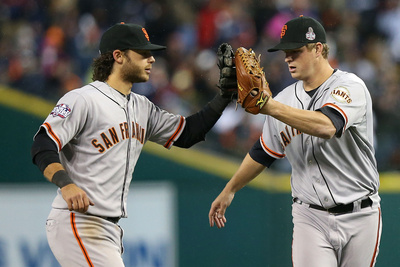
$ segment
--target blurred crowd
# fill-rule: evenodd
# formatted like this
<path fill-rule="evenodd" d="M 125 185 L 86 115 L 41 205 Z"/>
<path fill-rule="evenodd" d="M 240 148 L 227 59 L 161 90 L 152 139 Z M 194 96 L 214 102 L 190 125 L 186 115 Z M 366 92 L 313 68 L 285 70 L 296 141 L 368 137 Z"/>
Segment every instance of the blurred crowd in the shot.
<path fill-rule="evenodd" d="M 329 59 L 334 67 L 353 72 L 365 81 L 372 95 L 376 120 L 376 140 L 375 144 L 379 170 L 387 171 L 400 169 L 400 56 L 400 0 L 213 0 L 39 0 L 1 0 L 0 8 L 0 83 L 55 101 L 64 94 L 91 81 L 91 65 L 93 58 L 98 57 L 98 43 L 103 32 L 117 22 L 135 23 L 145 26 L 153 43 L 166 45 L 168 50 L 153 53 L 156 59 L 149 82 L 134 85 L 133 91 L 144 95 L 166 110 L 186 116 L 196 112 L 218 92 L 216 84 L 220 75 L 216 63 L 216 52 L 220 43 L 227 42 L 235 49 L 240 46 L 251 48 L 261 55 L 261 62 L 274 95 L 293 82 L 287 69 L 282 52 L 270 53 L 265 51 L 279 42 L 281 28 L 285 22 L 300 15 L 311 16 L 321 21 L 327 31 L 330 50 Z M 263 116 L 247 114 L 233 102 L 209 135 L 206 142 L 196 145 L 201 148 L 241 159 L 259 137 L 264 120 Z M 279 170 L 288 170 L 288 164 L 274 164 Z"/>

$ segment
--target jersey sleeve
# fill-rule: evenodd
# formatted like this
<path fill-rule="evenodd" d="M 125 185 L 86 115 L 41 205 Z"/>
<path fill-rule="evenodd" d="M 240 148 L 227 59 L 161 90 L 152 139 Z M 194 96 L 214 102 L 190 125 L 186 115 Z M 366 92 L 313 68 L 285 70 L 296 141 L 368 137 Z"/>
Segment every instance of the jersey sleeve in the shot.
<path fill-rule="evenodd" d="M 78 93 L 71 91 L 62 97 L 58 102 L 41 126 L 41 128 L 45 129 L 47 134 L 55 143 L 59 151 L 72 139 L 79 133 L 84 126 L 86 122 L 88 107 L 84 97 L 81 97 Z"/>
<path fill-rule="evenodd" d="M 255 161 L 269 168 L 271 165 L 271 164 L 277 159 L 270 156 L 266 153 L 262 147 L 261 142 L 260 140 L 257 140 L 249 152 L 250 157 Z"/>
<path fill-rule="evenodd" d="M 186 122 L 185 118 L 183 116 L 170 113 L 151 103 L 152 106 L 149 117 L 147 135 L 148 133 L 148 140 L 155 142 L 162 145 L 166 148 L 170 149 L 175 141 L 179 138 L 185 126 Z"/>
<path fill-rule="evenodd" d="M 321 108 L 328 107 L 333 109 L 339 113 L 343 117 L 344 123 L 342 133 L 350 127 L 355 125 L 360 124 L 365 117 L 366 112 L 367 98 L 369 97 L 369 93 L 364 83 L 356 76 L 352 74 L 349 74 L 345 76 L 345 78 L 341 79 L 331 87 L 326 96 L 325 102 Z"/>
<path fill-rule="evenodd" d="M 344 119 L 340 113 L 335 109 L 331 108 L 327 106 L 325 106 L 316 110 L 319 111 L 320 111 L 330 119 L 334 125 L 336 129 L 336 131 L 335 135 L 338 137 L 340 137 L 343 131 L 343 128 L 345 123 Z"/>
<path fill-rule="evenodd" d="M 276 123 L 276 120 L 270 116 L 266 116 L 266 119 L 263 128 L 262 134 L 260 138 L 260 143 L 262 147 L 266 154 L 273 158 L 278 159 L 284 158 L 286 156 L 285 153 L 284 147 L 281 142 L 278 133 L 275 123 Z"/>

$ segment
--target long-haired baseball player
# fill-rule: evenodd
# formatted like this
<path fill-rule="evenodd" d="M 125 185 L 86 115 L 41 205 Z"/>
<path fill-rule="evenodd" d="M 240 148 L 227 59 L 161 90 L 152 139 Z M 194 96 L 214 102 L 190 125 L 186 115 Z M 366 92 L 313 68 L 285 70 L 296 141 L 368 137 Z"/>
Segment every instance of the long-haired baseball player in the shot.
<path fill-rule="evenodd" d="M 143 96 L 131 92 L 132 84 L 148 81 L 155 59 L 151 52 L 155 50 L 162 50 L 167 47 L 152 44 L 145 29 L 141 25 L 120 23 L 111 27 L 104 33 L 100 42 L 100 55 L 93 63 L 93 82 L 69 92 L 63 96 L 41 126 L 34 138 L 32 153 L 33 162 L 37 165 L 47 179 L 59 187 L 46 223 L 48 241 L 53 254 L 62 266 L 87 266 L 120 267 L 124 266 L 122 258 L 122 230 L 118 224 L 119 219 L 127 217 L 126 208 L 128 191 L 136 163 L 146 141 L 158 143 L 168 149 L 173 145 L 185 148 L 205 139 L 206 134 L 219 118 L 232 98 L 233 91 L 227 91 L 220 79 L 221 92 L 199 112 L 186 118 L 182 116 L 172 114 L 158 107 Z M 225 55 L 233 55 L 221 47 L 218 56 L 223 59 Z M 218 64 L 221 69 L 225 65 Z"/>
<path fill-rule="evenodd" d="M 373 145 L 373 115 L 371 98 L 365 83 L 354 74 L 332 68 L 328 60 L 329 47 L 326 42 L 326 34 L 322 25 L 311 17 L 298 17 L 286 23 L 282 29 L 280 43 L 267 51 L 272 52 L 280 50 L 285 53 L 285 62 L 292 77 L 299 80 L 286 88 L 263 106 L 260 112 L 267 115 L 261 136 L 246 156 L 238 170 L 212 204 L 209 214 L 210 226 L 224 227 L 226 223 L 225 212 L 237 192 L 277 159 L 287 157 L 292 166 L 291 185 L 293 201 L 292 212 L 294 226 L 293 231 L 292 258 L 294 267 L 359 267 L 374 266 L 379 248 L 382 224 L 380 204 L 380 198 L 378 194 L 379 180 Z"/>

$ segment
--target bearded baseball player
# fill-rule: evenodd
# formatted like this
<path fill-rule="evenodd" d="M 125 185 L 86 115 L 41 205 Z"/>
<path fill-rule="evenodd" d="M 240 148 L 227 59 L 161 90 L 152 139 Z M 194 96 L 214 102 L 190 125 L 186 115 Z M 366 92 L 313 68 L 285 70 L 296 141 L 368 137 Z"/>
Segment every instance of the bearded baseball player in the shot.
<path fill-rule="evenodd" d="M 132 84 L 148 81 L 155 60 L 151 51 L 162 50 L 167 47 L 151 44 L 146 29 L 139 25 L 119 23 L 108 29 L 103 35 L 100 42 L 100 56 L 93 61 L 93 82 L 81 88 L 70 91 L 62 97 L 36 133 L 31 151 L 33 161 L 39 168 L 47 179 L 59 187 L 46 223 L 48 243 L 58 262 L 63 266 L 73 266 L 120 267 L 124 266 L 122 258 L 123 247 L 122 242 L 123 231 L 117 221 L 127 217 L 127 197 L 135 166 L 144 144 L 148 141 L 156 142 L 168 149 L 173 145 L 185 148 L 205 139 L 206 134 L 216 122 L 237 91 L 225 87 L 232 79 L 236 83 L 235 73 L 222 74 L 223 69 L 233 67 L 223 63 L 232 61 L 233 50 L 225 44 L 221 45 L 217 53 L 221 72 L 221 78 L 218 85 L 221 90 L 202 110 L 186 118 L 182 116 L 172 114 L 158 107 L 143 96 L 131 92 Z"/>
<path fill-rule="evenodd" d="M 241 92 L 246 90 L 243 82 L 239 77 L 239 65 L 241 61 L 236 57 L 237 79 L 240 91 L 238 101 L 254 114 L 261 113 L 267 115 L 261 136 L 245 157 L 240 167 L 212 204 L 209 214 L 210 226 L 225 227 L 226 221 L 225 212 L 237 192 L 277 159 L 287 157 L 292 167 L 291 175 L 293 230 L 292 259 L 294 267 L 359 267 L 374 266 L 379 248 L 382 223 L 380 204 L 380 198 L 378 194 L 379 180 L 373 145 L 373 115 L 371 98 L 365 83 L 354 74 L 332 68 L 328 61 L 329 48 L 326 42 L 326 34 L 322 25 L 313 18 L 301 16 L 287 22 L 282 29 L 280 43 L 267 51 L 272 52 L 280 50 L 285 53 L 285 62 L 292 77 L 299 80 L 272 98 L 266 81 L 257 88 L 250 88 L 253 98 L 259 90 L 260 99 L 251 107 L 251 101 L 241 99 Z M 241 48 L 237 56 L 242 58 L 247 52 Z"/>

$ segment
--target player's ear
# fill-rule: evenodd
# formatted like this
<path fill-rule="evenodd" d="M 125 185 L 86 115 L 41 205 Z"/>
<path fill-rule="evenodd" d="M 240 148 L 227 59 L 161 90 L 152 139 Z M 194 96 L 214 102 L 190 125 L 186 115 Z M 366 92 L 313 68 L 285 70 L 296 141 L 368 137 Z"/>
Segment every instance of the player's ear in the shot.
<path fill-rule="evenodd" d="M 317 42 L 315 45 L 315 49 L 318 56 L 322 55 L 323 50 L 324 48 L 322 43 L 321 42 Z"/>
<path fill-rule="evenodd" d="M 121 63 L 122 63 L 123 54 L 124 52 L 120 50 L 114 50 L 113 53 L 113 57 L 116 62 Z"/>

